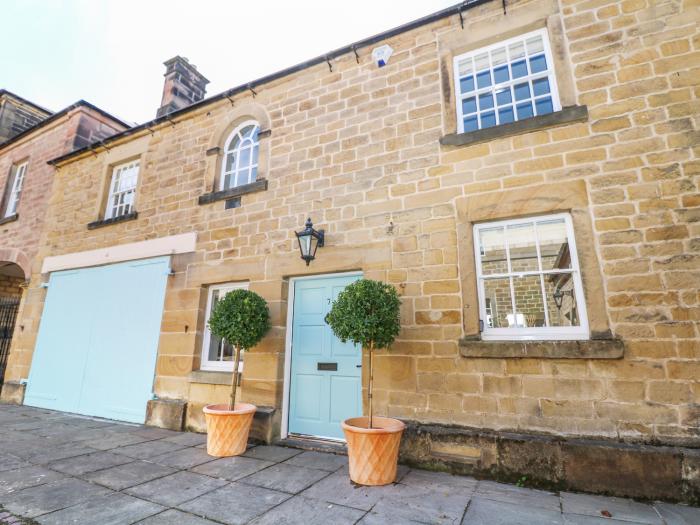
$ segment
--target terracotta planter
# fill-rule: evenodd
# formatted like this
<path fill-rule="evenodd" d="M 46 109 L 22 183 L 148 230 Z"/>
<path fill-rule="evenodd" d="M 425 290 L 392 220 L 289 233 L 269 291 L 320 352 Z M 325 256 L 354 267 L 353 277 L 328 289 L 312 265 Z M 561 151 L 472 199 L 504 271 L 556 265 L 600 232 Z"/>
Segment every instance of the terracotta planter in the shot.
<path fill-rule="evenodd" d="M 203 409 L 207 426 L 207 454 L 216 457 L 226 457 L 240 455 L 246 451 L 249 432 L 256 409 L 255 405 L 244 403 L 236 403 L 233 411 L 229 409 L 229 404 L 206 405 Z"/>
<path fill-rule="evenodd" d="M 369 417 L 360 417 L 347 419 L 342 424 L 347 443 L 349 460 L 349 470 L 351 480 L 358 484 L 375 486 L 389 484 L 395 481 L 397 472 L 397 465 L 399 449 L 402 433 L 405 428 L 405 424 L 397 419 L 374 416 L 372 429 L 367 428 Z"/>

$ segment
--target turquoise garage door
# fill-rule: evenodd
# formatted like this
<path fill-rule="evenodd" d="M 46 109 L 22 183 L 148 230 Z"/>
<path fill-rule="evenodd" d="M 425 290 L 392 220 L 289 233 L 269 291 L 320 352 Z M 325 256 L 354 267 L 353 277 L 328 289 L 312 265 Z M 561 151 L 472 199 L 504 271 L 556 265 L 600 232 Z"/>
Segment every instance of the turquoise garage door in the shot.
<path fill-rule="evenodd" d="M 147 401 L 151 398 L 165 290 L 169 268 L 169 256 L 90 268 L 55 272 L 51 274 L 25 397 L 25 404 L 33 406 L 138 423 L 144 423 Z"/>

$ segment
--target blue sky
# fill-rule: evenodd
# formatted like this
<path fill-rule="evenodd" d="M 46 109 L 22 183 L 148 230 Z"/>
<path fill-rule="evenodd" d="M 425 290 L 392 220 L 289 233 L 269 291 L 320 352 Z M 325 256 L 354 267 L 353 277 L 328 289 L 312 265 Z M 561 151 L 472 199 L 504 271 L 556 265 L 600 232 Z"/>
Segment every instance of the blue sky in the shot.
<path fill-rule="evenodd" d="M 354 0 L 345 2 L 326 0 L 269 1 L 177 0 L 2 0 L 3 30 L 0 34 L 0 86 L 53 110 L 58 110 L 82 98 L 128 121 L 143 122 L 152 119 L 160 102 L 164 70 L 163 61 L 177 54 L 187 57 L 210 81 L 208 96 L 455 4 L 458 0 Z"/>

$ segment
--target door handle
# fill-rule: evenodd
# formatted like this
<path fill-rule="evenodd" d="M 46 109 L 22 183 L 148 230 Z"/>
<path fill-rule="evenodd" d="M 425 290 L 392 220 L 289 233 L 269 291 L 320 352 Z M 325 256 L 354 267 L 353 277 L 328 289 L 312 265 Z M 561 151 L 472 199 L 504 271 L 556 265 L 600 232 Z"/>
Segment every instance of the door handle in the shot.
<path fill-rule="evenodd" d="M 317 370 L 322 371 L 337 371 L 338 367 L 337 361 L 336 363 L 318 362 L 317 365 Z"/>

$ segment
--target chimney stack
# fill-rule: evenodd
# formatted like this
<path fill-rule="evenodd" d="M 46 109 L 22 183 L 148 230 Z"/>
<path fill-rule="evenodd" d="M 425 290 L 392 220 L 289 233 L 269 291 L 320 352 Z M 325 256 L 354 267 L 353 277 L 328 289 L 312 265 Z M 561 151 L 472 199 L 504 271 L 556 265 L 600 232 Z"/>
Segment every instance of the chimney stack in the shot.
<path fill-rule="evenodd" d="M 164 85 L 161 105 L 157 112 L 157 118 L 188 106 L 203 99 L 206 93 L 206 86 L 209 82 L 202 74 L 198 72 L 196 66 L 190 64 L 187 59 L 178 55 L 164 62 L 166 69 Z"/>

